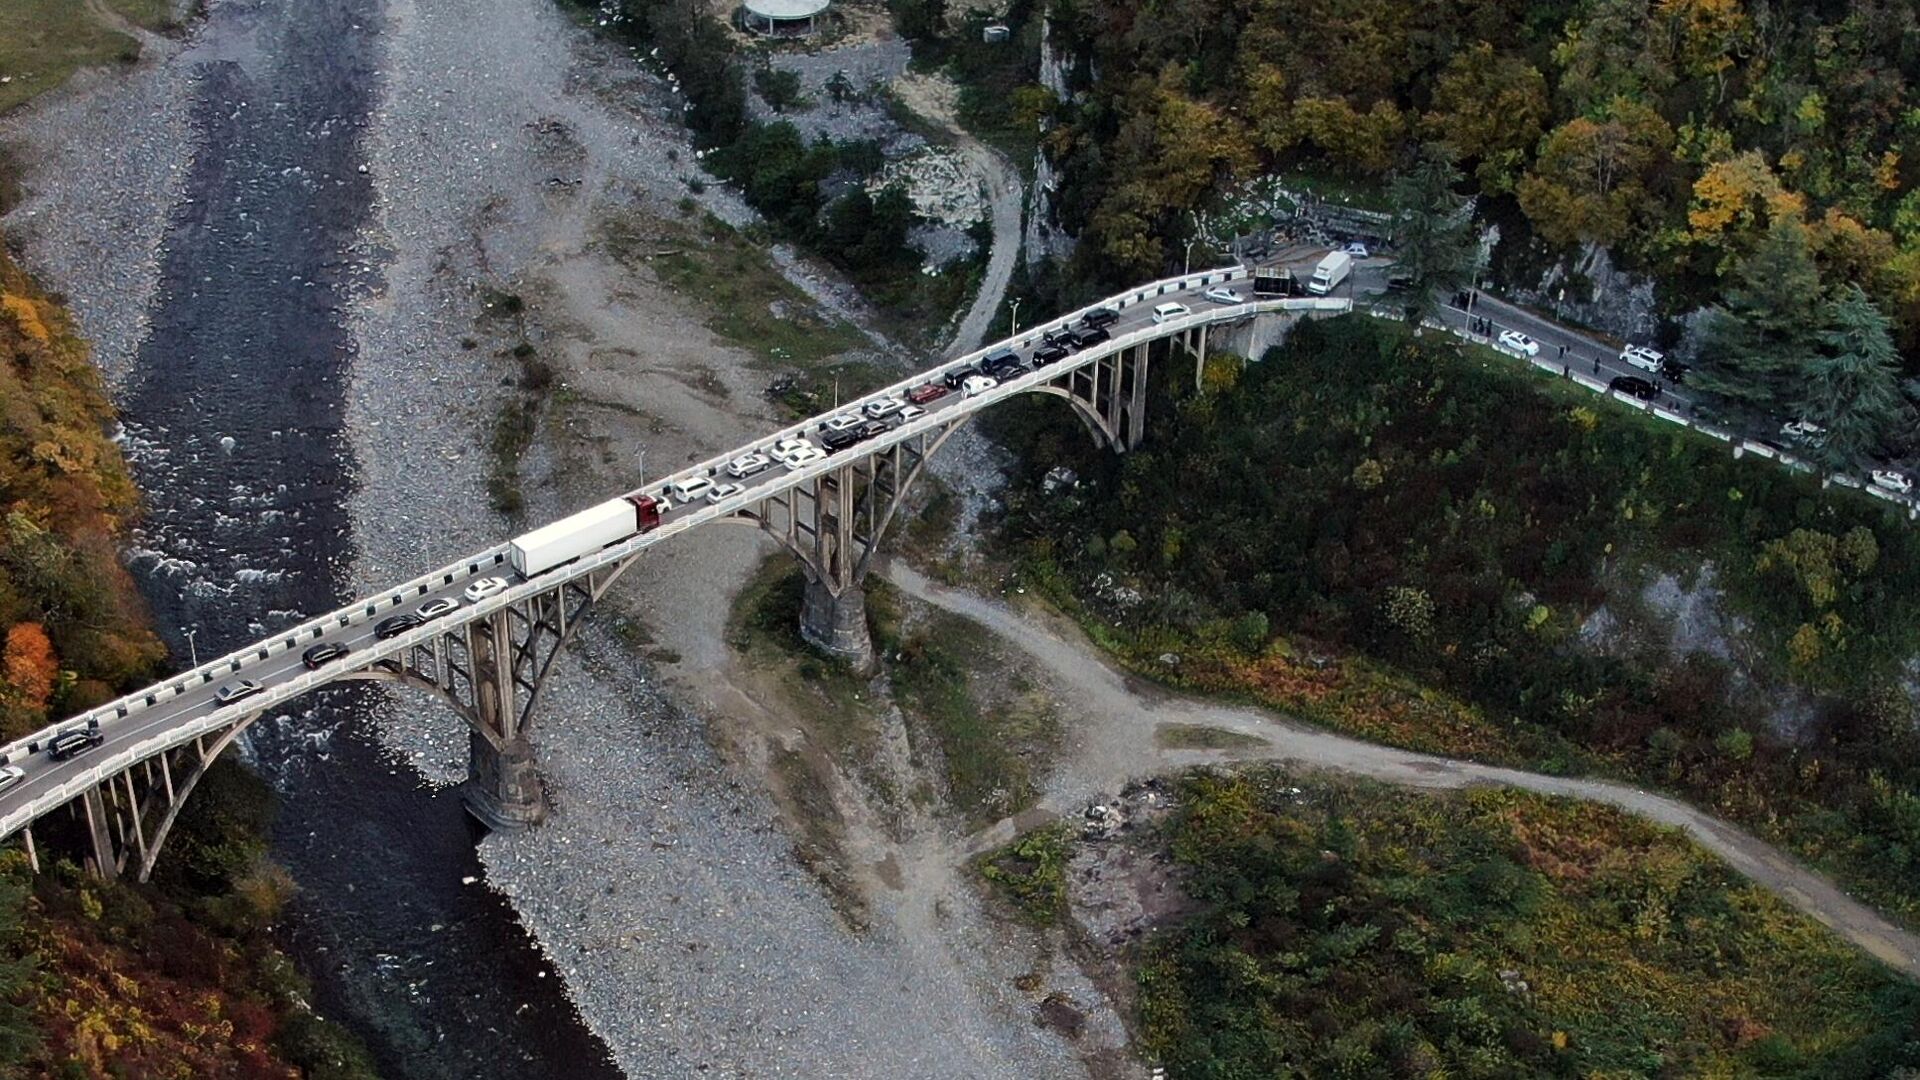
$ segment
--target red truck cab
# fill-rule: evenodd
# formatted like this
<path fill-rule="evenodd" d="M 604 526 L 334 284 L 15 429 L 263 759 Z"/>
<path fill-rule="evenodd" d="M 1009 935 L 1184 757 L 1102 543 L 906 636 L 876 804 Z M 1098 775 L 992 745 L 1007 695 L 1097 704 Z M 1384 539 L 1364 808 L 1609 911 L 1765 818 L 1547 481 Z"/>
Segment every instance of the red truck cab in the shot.
<path fill-rule="evenodd" d="M 651 496 L 643 495 L 628 495 L 626 500 L 634 506 L 636 513 L 636 531 L 646 532 L 658 527 L 661 521 L 661 501 Z"/>

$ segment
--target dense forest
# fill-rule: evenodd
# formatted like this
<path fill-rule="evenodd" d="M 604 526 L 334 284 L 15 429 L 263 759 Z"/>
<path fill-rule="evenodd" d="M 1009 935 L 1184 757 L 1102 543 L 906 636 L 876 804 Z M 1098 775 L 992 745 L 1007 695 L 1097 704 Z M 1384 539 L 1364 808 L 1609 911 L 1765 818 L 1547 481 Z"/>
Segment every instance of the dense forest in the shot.
<path fill-rule="evenodd" d="M 1920 1060 L 1920 988 L 1896 978 L 1678 836 L 1616 811 L 1502 790 L 1438 796 L 1257 769 L 1243 774 L 1197 773 L 1179 783 L 1179 811 L 1151 842 L 1168 853 L 1199 910 L 1144 945 L 1138 977 L 1141 1048 L 1180 1078 L 1329 1077 L 1858 1077 L 1906 1075 Z"/>
<path fill-rule="evenodd" d="M 1180 685 L 1251 696 L 1378 740 L 1559 771 L 1616 773 L 1671 788 L 1796 848 L 1881 905 L 1920 922 L 1920 738 L 1905 673 L 1920 650 L 1920 536 L 1886 504 L 1726 451 L 1726 445 L 1614 407 L 1487 352 L 1364 317 L 1305 323 L 1261 363 L 1215 358 L 1204 394 L 1167 383 L 1155 390 L 1146 446 L 1121 458 L 1093 447 L 1065 412 L 1038 399 L 1001 424 L 1025 464 L 1008 502 L 1004 531 L 1033 583 L 1085 615 L 1095 632 L 1142 670 Z M 1657 622 L 1644 595 L 1660 579 L 1723 607 L 1732 640 L 1675 653 L 1661 636 L 1607 643 L 1594 627 Z M 1078 485 L 1061 486 L 1057 466 L 1077 473 Z"/>
<path fill-rule="evenodd" d="M 4 686 L 0 688 L 0 735 L 10 738 L 44 725 L 48 720 L 104 702 L 153 674 L 165 651 L 147 625 L 145 609 L 118 555 L 123 530 L 138 507 L 138 496 L 118 447 L 108 438 L 114 412 L 70 318 L 0 252 L 0 479 L 0 626 L 4 626 Z"/>

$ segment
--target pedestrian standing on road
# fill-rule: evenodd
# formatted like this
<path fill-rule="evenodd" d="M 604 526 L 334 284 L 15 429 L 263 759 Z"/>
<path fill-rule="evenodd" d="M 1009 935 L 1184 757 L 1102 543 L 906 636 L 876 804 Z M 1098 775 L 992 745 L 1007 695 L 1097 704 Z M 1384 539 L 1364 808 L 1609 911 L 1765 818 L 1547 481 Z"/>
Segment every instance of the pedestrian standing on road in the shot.
<path fill-rule="evenodd" d="M 1596 357 L 1592 362 L 1592 373 L 1597 376 L 1600 372 L 1600 360 Z"/>
<path fill-rule="evenodd" d="M 1568 352 L 1568 346 L 1564 343 L 1559 346 L 1559 356 L 1563 359 L 1565 358 Z"/>

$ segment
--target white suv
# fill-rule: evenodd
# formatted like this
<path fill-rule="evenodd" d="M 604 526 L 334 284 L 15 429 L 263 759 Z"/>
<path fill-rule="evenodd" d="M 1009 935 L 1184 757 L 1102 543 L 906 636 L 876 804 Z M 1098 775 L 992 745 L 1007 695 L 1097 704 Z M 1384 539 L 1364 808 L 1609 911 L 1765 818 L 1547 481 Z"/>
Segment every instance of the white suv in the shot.
<path fill-rule="evenodd" d="M 1154 307 L 1152 314 L 1152 320 L 1156 323 L 1163 323 L 1171 319 L 1186 315 L 1190 313 L 1186 305 L 1176 302 L 1167 302 Z"/>
<path fill-rule="evenodd" d="M 906 403 L 896 398 L 885 398 L 864 405 L 864 411 L 866 416 L 872 419 L 883 419 L 905 407 Z"/>
<path fill-rule="evenodd" d="M 712 481 L 706 477 L 693 477 L 668 484 L 668 491 L 674 501 L 681 503 L 689 503 L 701 498 L 712 486 Z"/>
<path fill-rule="evenodd" d="M 836 432 L 846 430 L 857 426 L 864 420 L 856 413 L 845 413 L 830 418 L 820 424 L 820 431 Z"/>
<path fill-rule="evenodd" d="M 726 467 L 728 474 L 735 479 L 744 479 L 765 470 L 771 464 L 768 458 L 758 453 L 747 453 L 730 460 Z"/>
<path fill-rule="evenodd" d="M 1620 354 L 1620 360 L 1631 366 L 1650 373 L 1658 374 L 1662 372 L 1664 356 L 1661 352 L 1645 346 L 1635 345 L 1627 345 Z"/>

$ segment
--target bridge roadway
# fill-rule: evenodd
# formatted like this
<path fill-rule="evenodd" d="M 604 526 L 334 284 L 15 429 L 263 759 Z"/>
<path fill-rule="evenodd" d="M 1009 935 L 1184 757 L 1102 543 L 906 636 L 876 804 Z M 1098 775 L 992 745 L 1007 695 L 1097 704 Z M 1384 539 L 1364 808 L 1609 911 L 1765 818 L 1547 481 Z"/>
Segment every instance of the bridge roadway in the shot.
<path fill-rule="evenodd" d="M 689 529 L 730 516 L 837 467 L 847 458 L 951 427 L 956 420 L 1135 346 L 1272 311 L 1348 311 L 1348 300 L 1254 300 L 1234 306 L 1205 301 L 1204 290 L 1237 282 L 1245 297 L 1245 270 L 1238 267 L 1182 275 L 1114 296 L 840 406 L 833 413 L 854 411 L 870 401 L 904 395 L 909 389 L 1002 348 L 1018 349 L 1025 360 L 1045 330 L 1076 323 L 1091 307 L 1108 306 L 1121 313 L 1108 341 L 970 398 L 956 391 L 925 405 L 927 415 L 795 472 L 775 466 L 742 482 L 747 489 L 719 504 L 674 505 L 658 526 L 526 581 L 511 571 L 504 542 L 397 587 L 369 596 L 0 748 L 0 762 L 24 769 L 26 776 L 0 795 L 0 839 L 12 836 L 49 812 L 171 749 L 236 730 L 233 725 L 326 684 L 363 677 L 376 661 L 403 656 L 460 623 L 471 623 L 565 581 L 611 566 Z M 474 579 L 492 575 L 508 577 L 511 588 L 387 641 L 376 640 L 372 628 L 383 618 L 445 596 L 460 601 L 463 589 Z M 823 413 L 630 492 L 662 496 L 670 483 L 694 476 L 722 476 L 727 461 L 794 435 L 817 436 Z M 103 745 L 67 761 L 53 761 L 44 749 L 55 732 L 97 725 Z M 300 660 L 303 651 L 320 642 L 341 642 L 352 651 L 344 658 L 309 672 Z M 217 708 L 216 689 L 243 677 L 260 684 L 263 692 Z M 1158 324 L 1151 319 L 1153 306 L 1170 301 L 1186 304 L 1191 313 Z M 169 797 L 175 780 L 165 777 Z"/>

